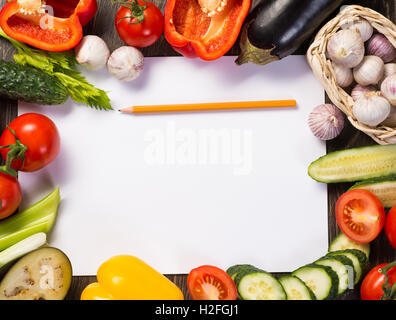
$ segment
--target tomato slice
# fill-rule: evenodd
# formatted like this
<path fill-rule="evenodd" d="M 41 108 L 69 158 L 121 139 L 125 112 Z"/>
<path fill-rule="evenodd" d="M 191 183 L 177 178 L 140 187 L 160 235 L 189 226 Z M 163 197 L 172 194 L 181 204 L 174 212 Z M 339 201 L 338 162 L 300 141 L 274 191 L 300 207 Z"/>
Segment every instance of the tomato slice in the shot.
<path fill-rule="evenodd" d="M 187 280 L 187 284 L 190 295 L 193 300 L 236 300 L 237 296 L 237 290 L 234 282 L 230 276 L 225 272 L 217 267 L 205 265 L 194 269 L 190 273 Z"/>
<path fill-rule="evenodd" d="M 338 225 L 343 233 L 352 240 L 359 243 L 367 243 L 372 241 L 380 234 L 385 222 L 385 210 L 379 198 L 369 191 L 356 189 L 357 190 L 351 190 L 343 194 L 338 200 L 336 206 L 336 218 Z"/>

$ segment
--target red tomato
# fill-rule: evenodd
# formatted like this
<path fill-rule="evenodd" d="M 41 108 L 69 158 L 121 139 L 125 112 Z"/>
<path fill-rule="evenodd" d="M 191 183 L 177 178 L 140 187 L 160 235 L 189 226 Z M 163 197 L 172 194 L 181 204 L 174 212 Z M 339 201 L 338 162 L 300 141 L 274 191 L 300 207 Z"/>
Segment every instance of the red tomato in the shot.
<path fill-rule="evenodd" d="M 360 243 L 367 243 L 373 241 L 379 234 L 384 226 L 385 218 L 385 211 L 380 200 L 372 193 L 366 190 L 355 189 L 344 193 L 338 200 L 336 204 L 336 220 L 342 232 L 353 241 Z"/>
<path fill-rule="evenodd" d="M 383 286 L 385 280 L 385 276 L 378 270 L 388 265 L 387 263 L 379 265 L 375 267 L 367 274 L 362 283 L 360 291 L 362 300 L 379 300 L 383 297 L 384 293 L 382 286 Z M 388 272 L 389 283 L 391 287 L 396 281 L 396 267 L 392 267 Z"/>
<path fill-rule="evenodd" d="M 44 167 L 54 160 L 60 151 L 60 137 L 57 129 L 54 123 L 47 117 L 43 115 L 34 113 L 28 113 L 20 116 L 13 120 L 9 126 L 13 130 L 14 130 L 19 141 L 23 145 L 27 148 L 24 154 L 24 161 L 20 158 L 16 159 L 12 164 L 12 168 L 26 172 L 31 172 L 36 171 Z M 16 141 L 14 134 L 7 128 L 0 137 L 0 145 L 3 146 L 14 145 Z M 6 159 L 9 149 L 0 149 L 0 151 L 4 159 Z"/>
<path fill-rule="evenodd" d="M 192 270 L 188 276 L 187 284 L 190 295 L 193 300 L 236 300 L 237 296 L 237 290 L 234 282 L 230 276 L 225 272 L 217 267 L 205 265 Z"/>
<path fill-rule="evenodd" d="M 164 26 L 164 18 L 161 12 L 153 3 L 140 0 L 134 0 L 126 2 L 121 6 L 116 15 L 115 20 L 116 29 L 121 39 L 129 45 L 135 47 L 146 47 L 155 43 L 162 35 Z M 147 3 L 147 8 L 143 8 Z"/>
<path fill-rule="evenodd" d="M 17 179 L 9 175 L 4 173 L 0 173 L 0 219 L 4 219 L 11 215 L 16 211 L 20 204 L 22 199 L 21 190 L 19 183 Z"/>
<path fill-rule="evenodd" d="M 396 206 L 395 206 L 388 212 L 385 224 L 385 232 L 390 243 L 395 250 L 396 248 Z"/>

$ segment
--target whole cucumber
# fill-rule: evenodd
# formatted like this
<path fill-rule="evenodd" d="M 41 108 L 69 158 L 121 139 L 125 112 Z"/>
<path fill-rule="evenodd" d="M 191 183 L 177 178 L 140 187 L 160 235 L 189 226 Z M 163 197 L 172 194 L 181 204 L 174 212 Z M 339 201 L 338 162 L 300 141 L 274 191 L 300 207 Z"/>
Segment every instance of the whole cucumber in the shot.
<path fill-rule="evenodd" d="M 38 69 L 28 66 L 24 66 L 9 62 L 0 59 L 0 95 L 6 96 L 12 99 L 45 105 L 51 105 L 62 104 L 66 102 L 68 98 L 68 93 L 65 87 L 55 78 L 45 73 Z"/>
<path fill-rule="evenodd" d="M 244 25 L 240 41 L 241 53 L 236 62 L 239 65 L 249 62 L 262 65 L 281 59 L 295 52 L 315 31 L 320 25 L 336 8 L 342 4 L 343 0 L 261 0 L 258 4 L 248 16 Z"/>

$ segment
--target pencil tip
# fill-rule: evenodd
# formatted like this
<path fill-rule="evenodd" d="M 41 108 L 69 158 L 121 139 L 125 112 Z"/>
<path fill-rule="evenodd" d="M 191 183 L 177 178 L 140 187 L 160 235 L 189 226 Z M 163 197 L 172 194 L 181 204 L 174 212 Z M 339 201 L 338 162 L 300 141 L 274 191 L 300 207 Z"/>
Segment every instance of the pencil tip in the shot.
<path fill-rule="evenodd" d="M 133 107 L 126 107 L 128 108 L 123 108 L 118 110 L 119 112 L 124 113 L 133 113 Z"/>

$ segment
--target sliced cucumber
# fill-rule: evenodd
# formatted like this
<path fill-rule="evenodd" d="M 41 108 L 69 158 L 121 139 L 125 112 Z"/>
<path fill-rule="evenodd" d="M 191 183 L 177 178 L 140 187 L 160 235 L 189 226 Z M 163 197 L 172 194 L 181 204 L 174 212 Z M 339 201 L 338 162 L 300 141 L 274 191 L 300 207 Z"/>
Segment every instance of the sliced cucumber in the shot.
<path fill-rule="evenodd" d="M 240 298 L 244 300 L 286 300 L 287 296 L 285 291 L 280 282 L 274 277 L 270 274 L 264 271 L 260 270 L 250 270 L 241 272 L 236 276 L 235 281 Z"/>
<path fill-rule="evenodd" d="M 351 260 L 344 256 L 338 255 L 332 256 L 327 256 L 318 260 L 313 264 L 316 264 L 330 267 L 336 272 L 339 280 L 338 291 L 338 296 L 345 292 L 348 288 L 349 283 L 349 279 L 351 279 L 351 282 L 354 282 L 354 271 L 353 264 Z"/>
<path fill-rule="evenodd" d="M 346 182 L 352 182 L 393 175 L 396 174 L 396 145 L 376 145 L 367 147 L 355 148 L 330 153 L 315 161 L 309 166 L 308 173 L 314 180 L 325 183 Z"/>
<path fill-rule="evenodd" d="M 313 264 L 309 264 L 298 269 L 291 274 L 295 276 L 304 282 L 313 292 L 318 300 L 328 300 L 334 298 L 337 294 L 338 290 L 338 286 L 339 280 L 336 272 L 333 271 L 331 267 L 326 266 Z"/>
<path fill-rule="evenodd" d="M 347 250 L 342 250 L 331 252 L 330 252 L 326 255 L 331 256 L 338 255 L 345 256 L 351 260 L 352 261 L 355 272 L 355 279 L 354 284 L 356 285 L 361 279 L 363 274 L 367 269 L 369 265 L 369 262 L 365 253 L 362 251 L 355 249 L 345 249 Z"/>
<path fill-rule="evenodd" d="M 234 265 L 227 269 L 227 274 L 234 280 L 238 273 L 251 270 L 259 270 L 259 269 L 252 265 L 248 264 L 241 264 L 239 265 Z"/>
<path fill-rule="evenodd" d="M 382 202 L 383 206 L 386 208 L 391 208 L 396 205 L 396 175 L 391 177 L 374 179 L 360 182 L 357 183 L 350 188 L 350 190 L 357 189 L 362 189 L 367 190 L 371 192 L 377 196 Z"/>
<path fill-rule="evenodd" d="M 370 245 L 369 243 L 365 244 L 358 243 L 353 241 L 347 237 L 347 236 L 342 233 L 338 234 L 331 243 L 328 251 L 330 252 L 349 249 L 357 249 L 364 252 L 366 254 L 367 258 L 369 258 L 370 252 Z"/>
<path fill-rule="evenodd" d="M 286 292 L 287 298 L 287 300 L 316 300 L 316 298 L 313 292 L 312 291 L 303 281 L 296 277 L 291 275 L 286 275 L 279 278 L 279 281 L 283 287 Z"/>

